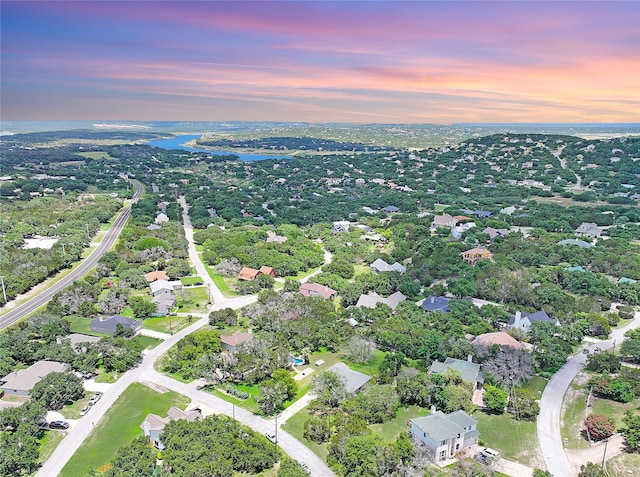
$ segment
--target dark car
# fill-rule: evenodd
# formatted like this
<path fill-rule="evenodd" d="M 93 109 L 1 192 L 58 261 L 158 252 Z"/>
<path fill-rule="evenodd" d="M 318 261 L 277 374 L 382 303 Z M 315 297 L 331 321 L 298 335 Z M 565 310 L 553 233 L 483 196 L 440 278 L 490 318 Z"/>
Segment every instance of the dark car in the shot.
<path fill-rule="evenodd" d="M 59 420 L 61 421 L 53 421 L 49 423 L 49 427 L 50 429 L 54 429 L 65 430 L 69 428 L 69 423 L 65 421 Z"/>

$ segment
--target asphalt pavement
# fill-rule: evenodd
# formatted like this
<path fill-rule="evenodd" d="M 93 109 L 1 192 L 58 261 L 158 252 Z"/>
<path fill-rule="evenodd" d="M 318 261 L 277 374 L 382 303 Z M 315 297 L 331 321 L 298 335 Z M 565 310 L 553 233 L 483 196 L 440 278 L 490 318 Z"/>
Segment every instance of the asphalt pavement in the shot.
<path fill-rule="evenodd" d="M 568 359 L 567 363 L 549 380 L 540 400 L 540 411 L 537 421 L 537 430 L 539 443 L 548 471 L 555 477 L 568 477 L 576 475 L 572 468 L 565 452 L 560 430 L 561 414 L 562 405 L 564 396 L 570 384 L 577 374 L 582 370 L 586 363 L 586 356 L 582 351 Z M 622 343 L 626 331 L 640 326 L 640 312 L 636 312 L 633 320 L 622 328 L 614 330 L 611 334 L 611 338 L 593 344 L 588 347 L 589 352 L 593 352 L 597 348 L 601 350 L 606 350 Z"/>

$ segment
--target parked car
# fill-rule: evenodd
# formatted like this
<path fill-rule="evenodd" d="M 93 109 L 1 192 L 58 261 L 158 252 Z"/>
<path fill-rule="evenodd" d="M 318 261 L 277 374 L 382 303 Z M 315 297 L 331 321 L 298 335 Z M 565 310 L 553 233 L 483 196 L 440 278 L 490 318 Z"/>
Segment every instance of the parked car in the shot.
<path fill-rule="evenodd" d="M 266 432 L 265 435 L 271 442 L 276 443 L 277 443 L 277 440 L 275 435 L 268 432 Z"/>
<path fill-rule="evenodd" d="M 95 375 L 94 373 L 90 372 L 81 372 L 80 374 L 83 379 L 92 379 Z"/>
<path fill-rule="evenodd" d="M 297 462 L 308 475 L 310 472 L 310 470 L 308 466 L 304 461 L 301 460 Z"/>
<path fill-rule="evenodd" d="M 92 406 L 101 398 L 101 394 L 99 393 L 95 393 L 89 400 L 88 405 L 91 406 Z"/>
<path fill-rule="evenodd" d="M 90 409 L 90 407 L 89 406 L 85 406 L 80 412 L 80 416 L 83 416 L 87 414 Z"/>
<path fill-rule="evenodd" d="M 58 421 L 53 421 L 49 423 L 49 428 L 52 429 L 57 429 L 64 430 L 69 428 L 69 424 L 65 421 L 60 420 Z"/>

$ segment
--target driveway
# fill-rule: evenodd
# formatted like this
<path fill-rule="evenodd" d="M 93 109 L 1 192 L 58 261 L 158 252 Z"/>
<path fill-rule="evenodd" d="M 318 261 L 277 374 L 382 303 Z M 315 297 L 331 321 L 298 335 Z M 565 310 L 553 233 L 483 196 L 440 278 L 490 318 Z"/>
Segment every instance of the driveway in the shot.
<path fill-rule="evenodd" d="M 564 396 L 570 384 L 577 374 L 582 370 L 586 363 L 586 355 L 580 352 L 570 358 L 567 362 L 549 381 L 542 395 L 540 402 L 540 411 L 537 421 L 537 430 L 540 447 L 549 472 L 555 476 L 568 476 L 578 475 L 572 468 L 565 452 L 560 431 L 561 409 Z M 589 345 L 588 350 L 592 353 L 595 349 L 606 350 L 612 348 L 614 344 L 618 345 L 622 342 L 625 332 L 640 326 L 640 312 L 636 312 L 633 320 L 622 328 L 612 331 L 610 339 Z"/>

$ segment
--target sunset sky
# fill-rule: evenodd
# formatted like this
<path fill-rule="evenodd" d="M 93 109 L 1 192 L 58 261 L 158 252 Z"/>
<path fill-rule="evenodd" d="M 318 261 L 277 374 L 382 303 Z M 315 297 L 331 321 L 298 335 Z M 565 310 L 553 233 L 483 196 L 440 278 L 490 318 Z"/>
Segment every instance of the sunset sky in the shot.
<path fill-rule="evenodd" d="M 1 120 L 228 120 L 386 123 L 519 122 L 640 122 L 640 2 L 636 1 L 467 1 L 355 1 L 249 2 L 185 1 L 17 2 L 1 0 Z"/>

